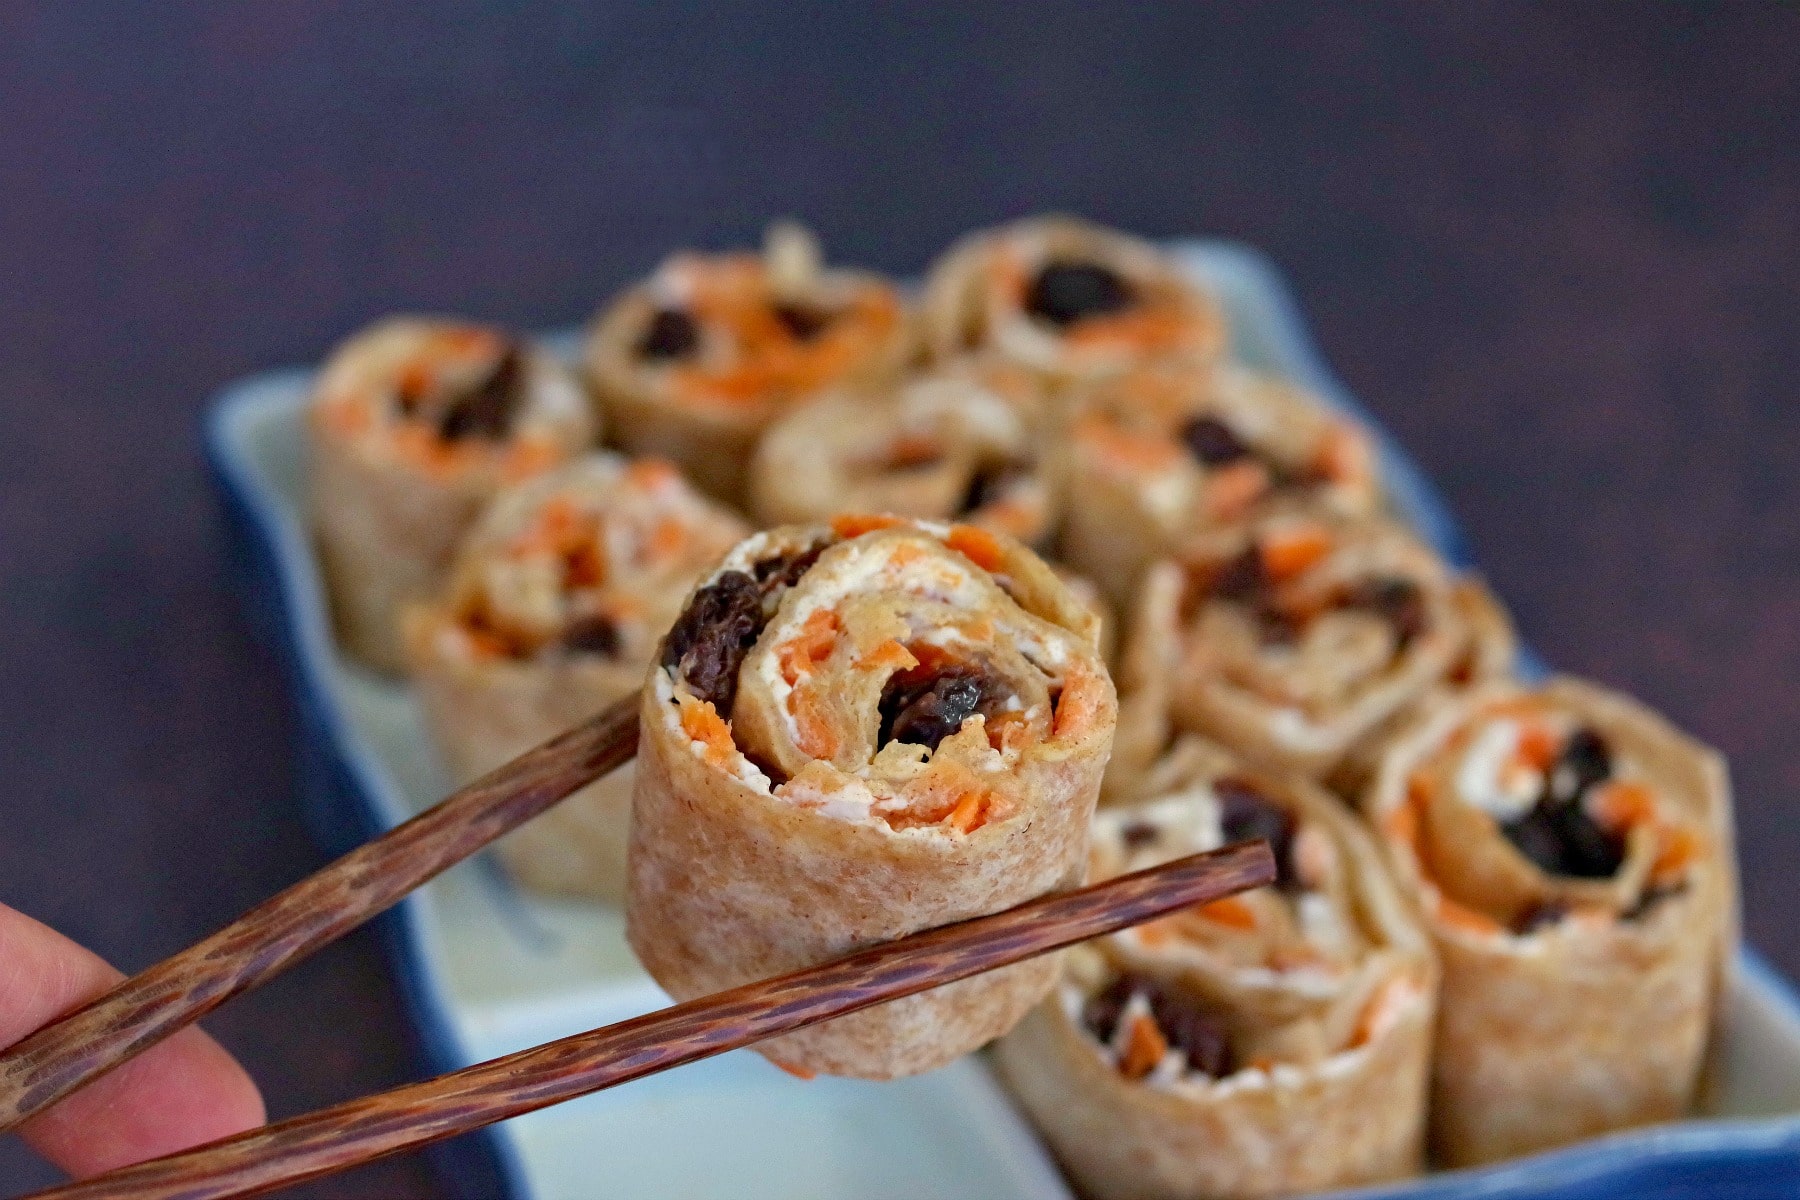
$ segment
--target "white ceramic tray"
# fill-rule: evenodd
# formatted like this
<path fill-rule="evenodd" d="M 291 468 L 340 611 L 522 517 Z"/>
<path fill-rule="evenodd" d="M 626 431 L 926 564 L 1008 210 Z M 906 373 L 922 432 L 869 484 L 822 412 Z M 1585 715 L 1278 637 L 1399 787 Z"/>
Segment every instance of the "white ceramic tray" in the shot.
<path fill-rule="evenodd" d="M 560 1200 L 605 1195 L 654 1198 L 1067 1197 L 1069 1193 L 1046 1154 L 975 1056 L 917 1079 L 886 1085 L 830 1079 L 800 1083 L 746 1050 L 516 1120 L 454 1145 L 442 1161 L 446 1184 L 465 1195 Z M 302 515 L 301 416 L 311 372 L 291 369 L 240 381 L 219 396 L 207 425 L 208 454 L 226 500 L 252 608 L 287 661 L 302 719 L 302 793 L 313 832 L 337 852 L 423 809 L 447 790 L 407 691 L 343 663 L 335 652 Z M 421 889 L 385 920 L 394 960 L 432 1071 L 448 1070 L 656 1008 L 668 1001 L 636 966 L 623 940 L 621 917 L 604 907 L 544 901 L 519 893 L 484 855 Z M 1488 1170 L 1437 1175 L 1369 1195 L 1589 1196 L 1639 1194 L 1668 1184 L 1684 1195 L 1800 1194 L 1800 1116 L 1800 1046 L 1800 1008 L 1784 981 L 1747 952 L 1732 1000 L 1714 1095 L 1706 1118 L 1613 1137 Z M 1321 364 L 1280 281 L 1266 260 L 1239 245 L 1187 242 L 1172 250 L 1223 297 L 1240 358 L 1287 375 L 1367 418 Z M 1453 562 L 1467 559 L 1453 520 L 1403 454 L 1384 442 L 1383 469 L 1404 515 Z M 563 351 L 574 345 L 566 332 L 544 340 Z"/>

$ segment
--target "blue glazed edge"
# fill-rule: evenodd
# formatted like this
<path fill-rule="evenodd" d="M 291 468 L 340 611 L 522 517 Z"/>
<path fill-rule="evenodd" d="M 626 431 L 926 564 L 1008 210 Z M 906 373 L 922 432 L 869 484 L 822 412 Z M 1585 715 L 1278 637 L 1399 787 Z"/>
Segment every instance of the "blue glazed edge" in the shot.
<path fill-rule="evenodd" d="M 302 796 L 312 834 L 329 853 L 340 853 L 382 829 L 372 763 L 334 704 L 325 672 L 335 653 L 318 598 L 300 594 L 306 574 L 293 564 L 311 553 L 236 459 L 225 432 L 228 412 L 249 394 L 281 379 L 308 376 L 303 368 L 239 379 L 216 394 L 205 421 L 205 450 L 209 468 L 224 501 L 240 576 L 254 624 L 278 654 L 289 674 L 300 721 Z M 1600 1197 L 1800 1196 L 1800 1117 L 1690 1122 L 1619 1134 L 1513 1162 L 1336 1196 L 1432 1200 L 1466 1197 L 1596 1200 Z M 1261 331 L 1289 376 L 1363 421 L 1376 439 L 1385 479 L 1402 515 L 1452 564 L 1468 570 L 1475 566 L 1462 530 L 1435 486 L 1325 364 L 1281 270 L 1258 250 L 1237 242 L 1186 240 L 1171 244 L 1172 251 L 1230 267 L 1253 281 Z M 417 1031 L 423 1064 L 433 1072 L 451 1071 L 470 1062 L 424 963 L 414 902 L 409 899 L 378 920 Z M 492 1128 L 437 1147 L 431 1154 L 435 1167 L 457 1196 L 528 1198 L 523 1169 L 510 1138 Z M 1800 995 L 1756 950 L 1743 946 L 1737 967 L 1800 1023 Z M 1534 653 L 1523 650 L 1520 673 L 1538 677 L 1548 670 Z"/>

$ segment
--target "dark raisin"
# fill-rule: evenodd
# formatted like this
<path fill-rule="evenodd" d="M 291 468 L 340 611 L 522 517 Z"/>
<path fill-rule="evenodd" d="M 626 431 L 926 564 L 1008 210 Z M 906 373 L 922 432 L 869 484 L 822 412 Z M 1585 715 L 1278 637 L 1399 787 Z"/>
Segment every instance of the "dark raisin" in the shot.
<path fill-rule="evenodd" d="M 1268 840 L 1277 865 L 1277 886 L 1286 891 L 1300 886 L 1292 864 L 1292 847 L 1297 823 L 1289 809 L 1268 798 L 1252 781 L 1235 777 L 1225 777 L 1213 782 L 1213 792 L 1219 803 L 1221 831 L 1226 844 L 1259 840 Z"/>
<path fill-rule="evenodd" d="M 958 510 L 958 514 L 968 514 L 1000 499 L 1030 475 L 1030 468 L 1024 464 L 1012 462 L 999 462 L 980 467 L 971 478 L 969 487 Z"/>
<path fill-rule="evenodd" d="M 793 551 L 760 560 L 753 565 L 754 576 L 765 597 L 777 597 L 780 591 L 794 586 L 815 563 L 829 545 L 829 541 L 821 541 L 803 550 Z"/>
<path fill-rule="evenodd" d="M 1210 594 L 1219 599 L 1242 602 L 1256 601 L 1267 592 L 1270 582 L 1259 547 L 1252 544 L 1218 570 L 1211 583 Z"/>
<path fill-rule="evenodd" d="M 1366 609 L 1387 621 L 1393 629 L 1402 649 L 1423 632 L 1427 624 L 1427 610 L 1423 590 L 1414 580 L 1396 576 L 1383 576 L 1362 580 L 1347 593 L 1342 602 L 1344 607 Z"/>
<path fill-rule="evenodd" d="M 1195 458 L 1209 467 L 1221 466 L 1249 456 L 1253 452 L 1227 424 L 1211 416 L 1199 416 L 1188 422 L 1181 430 L 1181 438 Z"/>
<path fill-rule="evenodd" d="M 1161 835 L 1156 825 L 1143 821 L 1133 821 L 1120 828 L 1120 838 L 1125 849 L 1130 852 L 1138 851 L 1156 843 Z"/>
<path fill-rule="evenodd" d="M 1566 741 L 1550 773 L 1547 785 L 1546 800 L 1553 804 L 1574 804 L 1594 785 L 1609 778 L 1612 772 L 1611 751 L 1604 738 L 1591 728 L 1581 727 L 1574 731 Z"/>
<path fill-rule="evenodd" d="M 1233 1063 L 1229 1038 L 1224 1025 L 1194 1001 L 1158 987 L 1148 997 L 1152 1015 L 1168 1042 L 1185 1053 L 1191 1069 L 1215 1078 L 1221 1078 L 1233 1072 Z"/>
<path fill-rule="evenodd" d="M 672 669 L 696 697 L 712 702 L 719 715 L 729 717 L 737 688 L 738 669 L 766 622 L 762 601 L 763 589 L 751 576 L 741 571 L 728 571 L 698 591 L 666 637 L 660 663 Z"/>
<path fill-rule="evenodd" d="M 621 648 L 621 644 L 616 624 L 606 615 L 594 614 L 575 619 L 566 627 L 561 640 L 562 646 L 570 652 L 610 658 L 617 656 Z"/>
<path fill-rule="evenodd" d="M 1553 899 L 1543 899 L 1530 904 L 1516 916 L 1512 924 L 1512 933 L 1523 936 L 1556 924 L 1568 914 L 1568 905 Z"/>
<path fill-rule="evenodd" d="M 1625 852 L 1624 839 L 1598 825 L 1580 803 L 1550 808 L 1563 848 L 1563 873 L 1573 877 L 1602 878 L 1613 876 L 1623 861 Z"/>
<path fill-rule="evenodd" d="M 1535 806 L 1514 820 L 1501 825 L 1503 833 L 1519 852 L 1547 874 L 1558 875 L 1563 874 L 1563 848 L 1560 836 L 1546 809 L 1541 806 Z"/>
<path fill-rule="evenodd" d="M 790 304 L 781 304 L 774 307 L 774 314 L 778 320 L 796 340 L 803 342 L 812 341 L 832 320 L 832 314 L 810 306 Z"/>
<path fill-rule="evenodd" d="M 1119 1021 L 1137 982 L 1131 975 L 1118 977 L 1106 988 L 1089 998 L 1083 1006 L 1081 1020 L 1084 1027 L 1100 1043 L 1109 1044 L 1117 1030 Z"/>
<path fill-rule="evenodd" d="M 1541 801 L 1522 816 L 1501 826 L 1503 833 L 1523 855 L 1548 874 L 1573 877 L 1602 878 L 1614 875 L 1624 858 L 1624 844 L 1622 839 L 1598 826 L 1579 803 L 1558 804 Z"/>
<path fill-rule="evenodd" d="M 1024 302 L 1026 311 L 1058 327 L 1064 327 L 1086 318 L 1116 313 L 1130 306 L 1135 298 L 1127 283 L 1111 270 L 1098 264 L 1081 262 L 1051 262 L 1041 270 L 1028 289 Z"/>
<path fill-rule="evenodd" d="M 698 325 L 685 310 L 663 309 L 656 312 L 636 345 L 636 353 L 640 358 L 657 361 L 683 359 L 693 354 L 699 346 L 700 336 Z"/>
<path fill-rule="evenodd" d="M 878 746 L 894 742 L 922 745 L 934 751 L 943 739 L 959 731 L 964 720 L 982 710 L 989 684 L 987 675 L 970 666 L 952 665 L 935 670 L 919 669 L 897 672 L 887 680 L 879 703 L 881 721 Z"/>
<path fill-rule="evenodd" d="M 1231 1073 L 1233 1066 L 1229 1037 L 1224 1025 L 1191 997 L 1180 995 L 1153 980 L 1126 973 L 1087 1001 L 1082 1010 L 1082 1024 L 1098 1042 L 1110 1045 L 1124 1011 L 1134 995 L 1142 995 L 1159 1030 L 1171 1046 L 1184 1051 L 1190 1068 L 1218 1079 Z"/>
<path fill-rule="evenodd" d="M 522 399 L 524 367 L 523 355 L 518 345 L 509 343 L 492 368 L 466 392 L 452 400 L 439 420 L 438 432 L 445 441 L 458 441 L 472 436 L 495 441 L 505 439 Z"/>

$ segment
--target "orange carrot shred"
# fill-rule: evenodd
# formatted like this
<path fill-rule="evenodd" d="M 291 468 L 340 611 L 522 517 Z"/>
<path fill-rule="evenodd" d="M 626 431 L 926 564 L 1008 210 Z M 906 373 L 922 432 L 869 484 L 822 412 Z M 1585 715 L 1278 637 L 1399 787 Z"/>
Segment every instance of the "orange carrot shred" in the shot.
<path fill-rule="evenodd" d="M 1675 827 L 1663 831 L 1657 856 L 1650 872 L 1652 883 L 1668 883 L 1674 881 L 1694 862 L 1700 857 L 1704 847 L 1704 839 L 1690 828 Z"/>
<path fill-rule="evenodd" d="M 1119 1069 L 1127 1078 L 1138 1079 L 1148 1074 L 1161 1062 L 1168 1049 L 1168 1044 L 1154 1020 L 1148 1015 L 1139 1013 L 1133 1019 L 1127 1033 L 1126 1043 L 1120 1057 Z"/>
<path fill-rule="evenodd" d="M 1501 931 L 1501 927 L 1497 921 L 1440 893 L 1438 897 L 1438 917 L 1448 926 L 1479 935 L 1493 934 Z"/>
<path fill-rule="evenodd" d="M 1256 911 L 1240 897 L 1225 897 L 1204 905 L 1197 910 L 1199 915 L 1212 922 L 1231 928 L 1248 931 L 1257 928 Z"/>
<path fill-rule="evenodd" d="M 810 1081 L 816 1078 L 818 1073 L 810 1069 L 789 1064 L 779 1060 L 771 1058 L 769 1061 L 780 1070 L 793 1077 L 802 1081 Z"/>
<path fill-rule="evenodd" d="M 894 527 L 906 524 L 903 518 L 885 514 L 844 514 L 833 518 L 830 526 L 840 537 L 848 539 L 870 532 Z"/>
<path fill-rule="evenodd" d="M 1518 756 L 1526 764 L 1539 771 L 1545 771 L 1553 766 L 1560 750 L 1556 737 L 1549 728 L 1537 723 L 1526 723 L 1521 730 L 1518 743 Z"/>
<path fill-rule="evenodd" d="M 1075 736 L 1089 727 L 1102 705 L 1106 687 L 1105 680 L 1077 659 L 1071 662 L 1061 694 L 1057 699 L 1053 725 L 1053 735 L 1058 738 Z"/>
<path fill-rule="evenodd" d="M 1324 558 L 1332 549 L 1332 538 L 1329 530 L 1320 525 L 1308 522 L 1265 536 L 1261 546 L 1261 555 L 1268 574 L 1278 583 L 1293 579 Z"/>
<path fill-rule="evenodd" d="M 1595 821 L 1604 828 L 1615 833 L 1622 833 L 1638 824 L 1655 818 L 1655 798 L 1649 788 L 1639 782 L 1612 780 L 1593 790 L 1587 800 L 1589 810 Z"/>
<path fill-rule="evenodd" d="M 944 819 L 946 824 L 964 834 L 970 833 L 979 826 L 982 806 L 985 794 L 977 792 L 969 792 L 962 797 L 948 816 Z"/>
<path fill-rule="evenodd" d="M 1004 560 L 1004 551 L 998 538 L 990 532 L 976 526 L 958 524 L 951 527 L 945 543 L 948 547 L 961 553 L 981 568 L 990 572 L 999 572 Z"/>

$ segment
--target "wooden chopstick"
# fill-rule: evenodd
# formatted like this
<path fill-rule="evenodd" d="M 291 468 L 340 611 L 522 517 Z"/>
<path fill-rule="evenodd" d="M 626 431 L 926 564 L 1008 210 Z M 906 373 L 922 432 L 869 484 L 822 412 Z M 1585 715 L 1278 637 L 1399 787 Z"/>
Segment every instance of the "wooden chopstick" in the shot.
<path fill-rule="evenodd" d="M 0 1131 L 7 1130 L 103 1073 L 109 1071 L 387 909 L 428 880 L 633 757 L 636 751 L 639 697 L 635 694 L 452 794 L 437 805 L 344 856 L 252 910 L 216 934 L 130 978 L 105 995 L 37 1031 L 0 1054 Z"/>
<path fill-rule="evenodd" d="M 1265 841 L 1193 856 L 1070 893 L 1040 898 L 1006 911 L 919 933 L 773 979 L 760 981 L 391 1091 L 338 1105 L 199 1148 L 35 1194 L 30 1200 L 203 1200 L 258 1194 L 423 1146 L 509 1118 L 1121 929 L 1175 910 L 1274 882 L 1276 865 Z"/>

